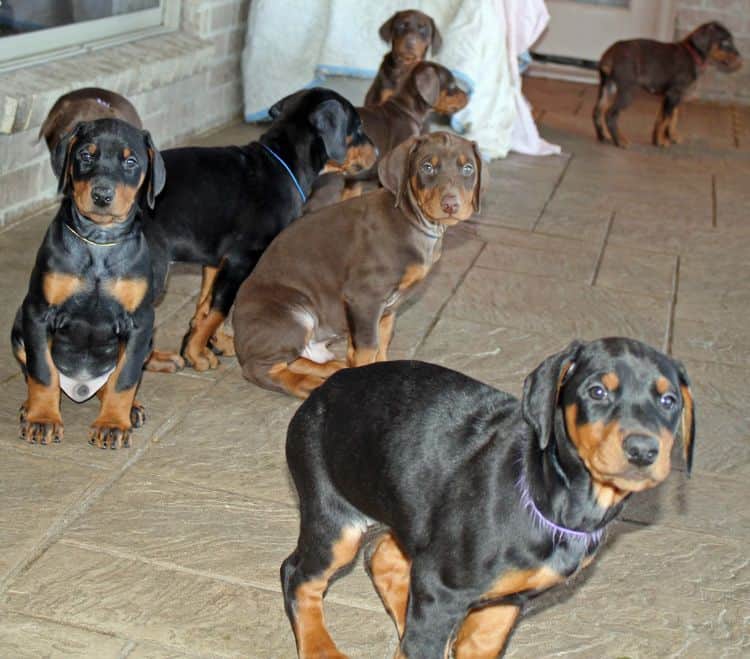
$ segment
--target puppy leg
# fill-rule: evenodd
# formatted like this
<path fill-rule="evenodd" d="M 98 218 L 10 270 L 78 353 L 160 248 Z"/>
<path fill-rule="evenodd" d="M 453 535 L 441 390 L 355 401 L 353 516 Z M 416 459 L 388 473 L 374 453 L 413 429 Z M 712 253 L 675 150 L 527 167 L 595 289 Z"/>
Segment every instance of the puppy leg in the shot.
<path fill-rule="evenodd" d="M 461 626 L 454 643 L 454 659 L 495 659 L 502 651 L 517 619 L 520 611 L 519 607 L 510 605 L 502 605 L 487 607 L 471 611 Z"/>
<path fill-rule="evenodd" d="M 346 314 L 349 331 L 349 337 L 347 355 L 347 362 L 350 367 L 355 367 L 377 362 L 381 349 L 380 325 L 383 314 L 383 302 L 370 302 L 380 297 L 369 292 L 361 292 L 357 297 L 365 302 L 346 301 Z"/>
<path fill-rule="evenodd" d="M 386 610 L 393 620 L 397 628 L 399 638 L 403 637 L 404 632 L 409 590 L 411 562 L 404 554 L 391 533 L 387 533 L 378 540 L 374 549 L 366 555 L 365 566 Z"/>
<path fill-rule="evenodd" d="M 618 120 L 620 112 L 630 105 L 633 95 L 631 89 L 616 83 L 616 94 L 612 103 L 605 113 L 605 118 L 606 124 L 615 145 L 621 148 L 627 148 L 629 145 L 629 140 L 620 134 L 618 127 Z"/>
<path fill-rule="evenodd" d="M 671 90 L 665 94 L 657 120 L 654 129 L 652 141 L 655 146 L 666 147 L 671 144 L 670 135 L 670 129 L 674 121 L 676 128 L 676 112 L 680 99 L 680 94 Z"/>
<path fill-rule="evenodd" d="M 679 107 L 675 107 L 673 111 L 669 122 L 667 128 L 667 135 L 671 143 L 676 144 L 681 144 L 683 140 L 679 134 L 677 130 L 677 124 L 679 112 Z"/>
<path fill-rule="evenodd" d="M 296 550 L 282 563 L 281 578 L 285 609 L 294 632 L 299 656 L 305 658 L 347 659 L 345 655 L 339 651 L 325 626 L 323 607 L 323 598 L 334 576 L 351 564 L 358 554 L 364 533 L 364 526 L 344 519 L 331 504 L 322 505 L 318 502 L 304 502 L 301 511 L 302 518 L 299 541 Z"/>
<path fill-rule="evenodd" d="M 206 318 L 211 309 L 211 299 L 212 289 L 219 269 L 211 266 L 204 266 L 202 270 L 202 277 L 201 290 L 199 294 L 195 312 L 191 322 L 191 327 L 195 326 L 200 319 Z M 209 340 L 209 344 L 213 352 L 218 355 L 231 356 L 235 356 L 233 340 L 233 337 L 225 332 L 223 327 L 219 327 L 214 334 Z"/>
<path fill-rule="evenodd" d="M 593 111 L 593 121 L 598 141 L 605 142 L 607 138 L 602 120 L 602 115 L 610 108 L 615 90 L 614 82 L 610 81 L 604 73 L 600 71 L 600 81 L 597 99 Z"/>
<path fill-rule="evenodd" d="M 387 351 L 392 340 L 395 322 L 395 313 L 389 312 L 382 316 L 379 323 L 379 346 L 375 361 L 387 361 Z"/>

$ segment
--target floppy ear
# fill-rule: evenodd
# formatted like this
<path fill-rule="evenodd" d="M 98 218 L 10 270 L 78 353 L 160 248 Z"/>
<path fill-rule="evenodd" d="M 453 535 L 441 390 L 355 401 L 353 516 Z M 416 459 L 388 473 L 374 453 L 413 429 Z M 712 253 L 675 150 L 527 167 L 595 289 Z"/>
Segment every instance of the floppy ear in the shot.
<path fill-rule="evenodd" d="M 396 196 L 394 206 L 398 207 L 405 192 L 409 176 L 409 163 L 416 148 L 423 138 L 419 136 L 414 136 L 402 142 L 383 157 L 378 164 L 378 176 L 382 185 Z"/>
<path fill-rule="evenodd" d="M 275 119 L 286 111 L 293 101 L 297 99 L 306 90 L 300 90 L 289 95 L 281 99 L 275 103 L 268 109 L 268 113 L 271 119 Z"/>
<path fill-rule="evenodd" d="M 428 65 L 419 67 L 414 76 L 414 83 L 419 94 L 426 103 L 430 106 L 434 106 L 437 101 L 440 91 L 440 82 L 438 74 L 433 66 Z"/>
<path fill-rule="evenodd" d="M 715 32 L 714 23 L 706 23 L 695 29 L 687 38 L 701 55 L 704 57 L 709 53 L 712 44 L 714 40 L 714 34 Z"/>
<path fill-rule="evenodd" d="M 338 100 L 334 99 L 329 99 L 319 104 L 310 116 L 310 121 L 324 144 L 328 158 L 340 163 L 346 159 L 346 131 L 348 115 Z"/>
<path fill-rule="evenodd" d="M 482 185 L 482 175 L 483 163 L 481 154 L 478 145 L 475 141 L 471 142 L 476 161 L 476 166 L 477 178 L 472 199 L 473 208 L 475 213 L 479 213 L 481 208 L 481 196 L 483 192 Z"/>
<path fill-rule="evenodd" d="M 62 136 L 58 142 L 52 155 L 52 164 L 53 170 L 58 178 L 58 194 L 67 194 L 68 187 L 70 179 L 70 171 L 71 155 L 73 148 L 80 136 L 81 123 L 78 123 L 73 130 Z"/>
<path fill-rule="evenodd" d="M 695 409 L 693 397 L 690 388 L 690 382 L 684 366 L 681 362 L 674 360 L 678 372 L 680 383 L 680 389 L 683 401 L 683 407 L 681 419 L 681 428 L 680 433 L 683 445 L 683 449 L 687 470 L 688 477 L 690 475 L 692 468 L 694 449 L 695 423 Z"/>
<path fill-rule="evenodd" d="M 432 31 L 431 50 L 433 55 L 438 53 L 442 46 L 442 37 L 432 18 L 430 20 Z"/>
<path fill-rule="evenodd" d="M 144 130 L 143 133 L 149 158 L 149 165 L 147 189 L 146 197 L 149 208 L 153 209 L 155 204 L 155 198 L 162 190 L 165 184 L 166 178 L 166 172 L 164 162 L 162 156 L 155 146 L 149 131 Z"/>
<path fill-rule="evenodd" d="M 548 444 L 552 430 L 559 392 L 565 378 L 571 371 L 580 350 L 584 345 L 578 341 L 573 341 L 564 350 L 549 357 L 527 376 L 524 382 L 522 402 L 522 415 L 535 432 L 540 447 L 543 451 Z"/>
<path fill-rule="evenodd" d="M 383 23 L 379 29 L 379 35 L 384 42 L 389 43 L 391 42 L 392 36 L 393 23 L 396 18 L 396 13 L 387 20 L 387 21 Z"/>

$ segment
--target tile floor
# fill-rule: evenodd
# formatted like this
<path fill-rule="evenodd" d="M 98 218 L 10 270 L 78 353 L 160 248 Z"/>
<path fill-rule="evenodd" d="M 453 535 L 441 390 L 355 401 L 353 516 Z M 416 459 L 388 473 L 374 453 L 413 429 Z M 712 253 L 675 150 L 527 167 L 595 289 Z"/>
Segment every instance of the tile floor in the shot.
<path fill-rule="evenodd" d="M 624 334 L 647 341 L 684 361 L 693 380 L 699 416 L 694 477 L 687 482 L 680 463 L 664 486 L 633 499 L 596 562 L 582 577 L 537 601 L 515 630 L 506 657 L 750 657 L 750 514 L 747 502 L 750 473 L 750 403 L 744 370 L 750 365 L 750 192 L 750 110 L 692 103 L 683 111 L 682 128 L 688 142 L 664 152 L 647 145 L 656 105 L 645 98 L 623 116 L 622 127 L 634 143 L 628 152 L 594 142 L 590 118 L 594 88 L 532 78 L 526 88 L 545 136 L 565 148 L 560 157 L 536 158 L 515 155 L 493 163 L 481 218 L 451 233 L 442 260 L 419 301 L 399 317 L 392 356 L 435 360 L 519 395 L 523 378 L 543 357 L 578 337 Z M 282 456 L 285 427 L 298 402 L 245 383 L 233 358 L 209 373 L 145 374 L 140 397 L 147 405 L 148 420 L 128 450 L 104 451 L 91 448 L 84 439 L 97 405 L 63 402 L 67 438 L 61 446 L 30 446 L 17 439 L 17 412 L 26 388 L 7 347 L 0 354 L 0 547 L 0 657 L 294 657 L 294 645 L 279 593 L 278 567 L 296 541 L 297 510 Z M 332 587 L 326 602 L 329 625 L 342 650 L 354 657 L 383 658 L 394 655 L 396 633 L 361 568 Z M 0 232 L 0 335 L 7 338 L 39 241 L 52 212 L 48 210 Z M 200 281 L 194 267 L 175 267 L 158 315 L 157 346 L 176 347 L 186 326 Z M 240 143 L 257 134 L 257 128 L 236 124 L 195 140 L 203 144 Z"/>

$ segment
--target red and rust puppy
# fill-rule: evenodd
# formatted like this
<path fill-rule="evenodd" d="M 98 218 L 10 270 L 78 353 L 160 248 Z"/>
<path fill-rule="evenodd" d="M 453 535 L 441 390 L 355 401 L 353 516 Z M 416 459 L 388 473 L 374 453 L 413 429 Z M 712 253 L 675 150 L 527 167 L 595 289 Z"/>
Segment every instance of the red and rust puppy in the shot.
<path fill-rule="evenodd" d="M 58 143 L 62 138 L 73 130 L 78 123 L 103 118 L 120 119 L 129 123 L 138 129 L 142 129 L 142 122 L 136 110 L 130 101 L 119 94 L 105 89 L 90 87 L 75 90 L 59 97 L 49 112 L 41 126 L 38 138 L 44 137 L 52 158 L 53 168 L 57 161 L 54 157 L 55 150 Z M 60 175 L 60 171 L 55 171 L 56 177 Z"/>
<path fill-rule="evenodd" d="M 383 102 L 396 92 L 400 86 L 407 78 L 414 66 L 425 58 L 428 48 L 432 47 L 432 54 L 437 54 L 442 44 L 442 38 L 432 18 L 418 10 L 405 10 L 397 12 L 380 27 L 379 34 L 382 40 L 391 44 L 391 51 L 385 55 L 372 84 L 365 97 L 365 105 L 376 105 Z"/>
<path fill-rule="evenodd" d="M 60 388 L 77 403 L 98 394 L 102 406 L 90 432 L 90 442 L 100 448 L 128 446 L 132 427 L 142 425 L 145 411 L 134 399 L 146 359 L 150 353 L 154 319 L 152 262 L 146 240 L 141 230 L 139 196 L 145 197 L 143 204 L 151 206 L 165 182 L 164 164 L 148 133 L 114 118 L 82 123 L 58 142 L 54 155 L 54 169 L 60 172 L 59 190 L 65 197 L 43 240 L 32 272 L 27 294 L 17 314 L 11 337 L 13 349 L 27 381 L 28 396 L 21 410 L 21 437 L 32 443 L 60 442 L 63 437 L 63 424 L 60 412 Z"/>
<path fill-rule="evenodd" d="M 433 62 L 420 62 L 414 68 L 398 91 L 382 104 L 356 108 L 365 132 L 375 145 L 381 155 L 385 155 L 408 138 L 422 134 L 428 116 L 433 110 L 442 114 L 450 115 L 464 108 L 468 102 L 468 96 L 457 84 L 455 78 L 449 69 Z M 360 181 L 371 181 L 376 188 L 377 166 L 369 169 L 350 177 L 335 173 L 327 174 L 319 179 L 305 210 L 311 212 L 323 207 L 358 195 L 361 190 Z"/>
<path fill-rule="evenodd" d="M 323 598 L 333 578 L 356 558 L 368 526 L 376 523 L 387 527 L 367 550 L 366 563 L 372 580 L 401 639 L 397 657 L 420 658 L 494 659 L 503 649 L 524 602 L 577 573 L 593 560 L 607 528 L 631 493 L 657 486 L 670 473 L 670 451 L 676 436 L 681 434 L 689 471 L 693 452 L 694 407 L 687 376 L 682 365 L 639 341 L 609 337 L 583 344 L 576 342 L 546 360 L 526 378 L 522 400 L 440 366 L 413 361 L 392 362 L 339 371 L 301 405 L 288 427 L 286 458 L 299 495 L 301 521 L 297 547 L 281 566 L 282 593 L 301 657 L 343 657 L 323 624 Z"/>
<path fill-rule="evenodd" d="M 469 218 L 479 210 L 481 163 L 476 144 L 447 133 L 438 132 L 408 140 L 380 161 L 379 170 L 384 189 L 306 215 L 276 238 L 239 291 L 233 318 L 236 351 L 245 377 L 262 387 L 304 397 L 337 369 L 385 360 L 394 327 L 396 311 L 440 257 L 443 236 L 447 227 Z M 335 359 L 326 344 L 343 337 L 348 338 L 347 363 Z"/>
<path fill-rule="evenodd" d="M 733 72 L 741 68 L 742 60 L 734 45 L 731 33 L 718 22 L 710 22 L 700 26 L 684 39 L 672 44 L 645 39 L 638 39 L 615 42 L 604 54 L 599 63 L 600 82 L 597 101 L 593 113 L 593 120 L 598 140 L 605 141 L 606 137 L 602 120 L 602 113 L 613 142 L 616 146 L 626 148 L 630 142 L 618 130 L 618 116 L 632 101 L 635 88 L 640 87 L 651 93 L 663 96 L 662 105 L 653 131 L 652 142 L 658 147 L 680 142 L 676 129 L 679 105 L 690 88 L 708 64 L 713 64 L 722 71 Z"/>

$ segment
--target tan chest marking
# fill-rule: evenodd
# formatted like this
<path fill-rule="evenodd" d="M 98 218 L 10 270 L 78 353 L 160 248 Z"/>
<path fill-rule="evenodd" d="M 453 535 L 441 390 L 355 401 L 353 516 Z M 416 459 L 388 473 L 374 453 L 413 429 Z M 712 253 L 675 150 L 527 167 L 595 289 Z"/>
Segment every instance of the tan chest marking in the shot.
<path fill-rule="evenodd" d="M 407 267 L 398 286 L 398 290 L 401 291 L 408 289 L 426 277 L 429 271 L 429 267 L 423 264 L 412 264 Z"/>
<path fill-rule="evenodd" d="M 512 570 L 503 574 L 481 598 L 483 600 L 491 600 L 526 591 L 542 591 L 562 582 L 565 577 L 545 566 L 540 568 L 521 570 Z"/>
<path fill-rule="evenodd" d="M 142 278 L 119 278 L 107 281 L 104 285 L 104 290 L 112 297 L 119 302 L 129 314 L 136 310 L 144 298 L 148 289 L 148 283 L 146 279 Z"/>
<path fill-rule="evenodd" d="M 71 274 L 59 273 L 46 273 L 43 278 L 43 294 L 46 301 L 51 305 L 56 306 L 61 304 L 78 292 L 84 288 L 84 280 L 77 276 Z"/>

